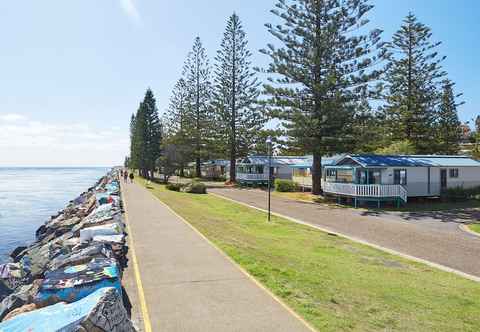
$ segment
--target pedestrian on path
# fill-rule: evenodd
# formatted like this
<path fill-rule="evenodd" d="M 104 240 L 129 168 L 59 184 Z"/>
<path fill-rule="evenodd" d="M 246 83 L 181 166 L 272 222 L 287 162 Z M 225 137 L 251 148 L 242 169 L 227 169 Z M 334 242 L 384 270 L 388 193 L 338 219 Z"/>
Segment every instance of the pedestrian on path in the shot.
<path fill-rule="evenodd" d="M 123 178 L 125 183 L 127 183 L 128 177 L 128 173 L 125 169 L 123 172 Z"/>
<path fill-rule="evenodd" d="M 133 183 L 134 177 L 134 175 L 132 171 L 129 176 L 130 180 L 130 183 Z"/>

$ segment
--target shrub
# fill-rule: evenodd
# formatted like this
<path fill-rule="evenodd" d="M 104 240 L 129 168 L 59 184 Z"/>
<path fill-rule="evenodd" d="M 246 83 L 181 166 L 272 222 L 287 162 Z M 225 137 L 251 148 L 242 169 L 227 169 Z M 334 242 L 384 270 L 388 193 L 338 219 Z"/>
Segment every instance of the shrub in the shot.
<path fill-rule="evenodd" d="M 166 185 L 166 189 L 173 191 L 177 191 L 177 192 L 181 191 L 181 190 L 183 186 L 182 184 L 178 183 L 169 183 Z"/>
<path fill-rule="evenodd" d="M 206 186 L 204 183 L 196 181 L 193 181 L 189 183 L 183 188 L 183 191 L 187 193 L 198 194 L 205 194 L 207 193 Z"/>
<path fill-rule="evenodd" d="M 453 201 L 458 201 L 477 198 L 476 197 L 480 194 L 480 187 L 466 188 L 464 188 L 460 186 L 452 188 L 447 189 L 443 192 L 443 196 L 448 200 Z"/>
<path fill-rule="evenodd" d="M 275 182 L 275 190 L 279 192 L 293 192 L 298 191 L 299 187 L 298 184 L 291 180 L 276 179 Z"/>

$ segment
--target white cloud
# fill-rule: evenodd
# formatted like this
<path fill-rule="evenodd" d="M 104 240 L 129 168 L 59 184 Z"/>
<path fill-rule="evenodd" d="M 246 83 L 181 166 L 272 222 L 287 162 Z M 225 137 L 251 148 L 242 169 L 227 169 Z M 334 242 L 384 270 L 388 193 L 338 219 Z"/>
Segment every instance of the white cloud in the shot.
<path fill-rule="evenodd" d="M 128 150 L 129 142 L 127 129 L 123 130 L 117 127 L 94 128 L 85 123 L 50 123 L 34 121 L 22 116 L 22 121 L 0 121 L 0 166 L 12 166 L 16 165 L 35 166 L 64 165 L 69 166 L 102 165 L 108 166 L 121 164 Z M 7 117 L 11 120 L 16 117 Z"/>
<path fill-rule="evenodd" d="M 128 17 L 136 23 L 139 23 L 141 19 L 139 12 L 136 5 L 136 0 L 120 0 L 120 4 L 122 9 Z"/>
<path fill-rule="evenodd" d="M 26 117 L 20 114 L 12 113 L 7 113 L 9 114 L 0 115 L 0 121 L 11 122 L 21 121 L 26 119 Z"/>

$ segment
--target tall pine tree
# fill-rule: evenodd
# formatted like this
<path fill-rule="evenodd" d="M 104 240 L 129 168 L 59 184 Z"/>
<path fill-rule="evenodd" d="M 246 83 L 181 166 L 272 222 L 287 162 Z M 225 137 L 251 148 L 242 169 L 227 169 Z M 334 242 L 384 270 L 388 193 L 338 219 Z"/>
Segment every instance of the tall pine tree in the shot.
<path fill-rule="evenodd" d="M 133 169 L 137 169 L 138 167 L 138 158 L 135 145 L 136 145 L 135 140 L 136 127 L 136 123 L 135 114 L 132 114 L 130 121 L 130 155 L 128 168 L 129 167 Z"/>
<path fill-rule="evenodd" d="M 318 195 L 321 191 L 321 156 L 342 152 L 352 147 L 351 124 L 355 108 L 351 106 L 363 96 L 368 96 L 371 83 L 378 79 L 381 72 L 375 69 L 383 59 L 386 52 L 381 46 L 380 40 L 381 30 L 376 29 L 367 34 L 362 34 L 361 30 L 369 22 L 365 15 L 374 7 L 366 0 L 279 0 L 272 12 L 284 23 L 280 25 L 267 24 L 268 31 L 281 43 L 280 49 L 270 44 L 263 52 L 271 58 L 271 63 L 267 71 L 272 74 L 271 79 L 272 84 L 266 86 L 266 91 L 271 97 L 271 104 L 277 107 L 276 111 L 278 116 L 285 121 L 287 132 L 305 151 L 313 154 L 312 180 L 313 184 L 312 192 Z"/>
<path fill-rule="evenodd" d="M 162 126 L 159 117 L 155 99 L 152 91 L 148 89 L 143 100 L 140 105 L 136 114 L 131 117 L 130 129 L 131 135 L 131 151 L 130 159 L 131 167 L 139 169 L 141 175 L 147 178 L 153 178 L 154 174 L 156 160 L 160 157 L 162 136 Z"/>
<path fill-rule="evenodd" d="M 190 122 L 189 125 L 192 129 L 191 134 L 193 142 L 196 173 L 197 177 L 201 177 L 201 164 L 202 158 L 208 157 L 208 148 L 211 143 L 211 139 L 213 130 L 213 121 L 211 102 L 212 89 L 210 79 L 210 67 L 206 52 L 199 37 L 196 37 L 193 47 L 187 58 L 184 68 L 184 74 L 189 94 L 189 114 L 188 118 Z"/>
<path fill-rule="evenodd" d="M 216 112 L 220 137 L 218 145 L 225 141 L 225 151 L 230 160 L 230 182 L 236 182 L 236 158 L 246 156 L 255 143 L 255 137 L 262 128 L 266 119 L 258 105 L 257 100 L 259 96 L 259 83 L 251 67 L 251 54 L 247 47 L 248 42 L 239 17 L 234 13 L 228 20 L 221 44 L 216 57 L 214 87 L 214 106 Z"/>
<path fill-rule="evenodd" d="M 179 162 L 180 176 L 184 177 L 184 169 L 188 160 L 188 158 L 192 153 L 192 139 L 191 135 L 192 131 L 192 120 L 188 117 L 192 115 L 190 109 L 192 105 L 189 98 L 189 91 L 185 79 L 181 78 L 176 84 L 173 90 L 168 109 L 165 118 L 165 130 L 167 137 L 165 140 L 164 148 L 168 150 L 170 146 L 175 146 L 176 152 L 176 160 Z"/>
<path fill-rule="evenodd" d="M 135 168 L 139 170 L 141 176 L 148 177 L 146 156 L 147 154 L 146 146 L 146 142 L 147 122 L 145 109 L 142 102 L 141 102 L 135 116 L 134 121 L 133 139 L 131 144 L 133 149 L 132 153 L 132 157 L 133 163 Z"/>
<path fill-rule="evenodd" d="M 155 98 L 151 89 L 147 89 L 142 106 L 145 112 L 146 126 L 144 136 L 144 140 L 146 156 L 145 157 L 146 168 L 149 173 L 147 173 L 149 178 L 153 178 L 156 164 L 156 160 L 160 157 L 161 153 L 162 131 L 162 125 L 159 116 Z"/>
<path fill-rule="evenodd" d="M 457 103 L 456 100 L 463 94 L 456 94 L 455 96 L 453 89 L 454 83 L 449 80 L 445 80 L 443 83 L 443 92 L 441 97 L 441 101 L 437 115 L 436 133 L 437 149 L 437 153 L 448 154 L 457 154 L 459 151 L 459 144 L 461 137 L 461 123 L 458 116 L 457 107 L 463 104 L 463 102 Z"/>
<path fill-rule="evenodd" d="M 433 153 L 432 149 L 435 145 L 434 127 L 436 107 L 440 101 L 441 92 L 440 84 L 446 74 L 441 67 L 441 63 L 445 58 L 439 56 L 436 49 L 441 43 L 431 41 L 432 32 L 430 28 L 419 22 L 411 12 L 405 19 L 400 29 L 394 34 L 393 39 L 389 46 L 392 55 L 387 65 L 385 78 L 386 96 L 385 117 L 391 140 L 396 141 L 410 141 L 417 153 Z"/>

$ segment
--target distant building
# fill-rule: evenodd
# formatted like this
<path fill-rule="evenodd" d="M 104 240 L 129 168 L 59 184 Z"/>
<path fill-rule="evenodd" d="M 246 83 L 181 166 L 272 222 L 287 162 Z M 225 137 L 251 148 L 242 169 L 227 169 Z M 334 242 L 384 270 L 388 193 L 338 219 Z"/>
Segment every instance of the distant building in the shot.
<path fill-rule="evenodd" d="M 472 131 L 469 125 L 467 124 L 462 124 L 461 126 L 460 124 L 461 134 L 460 139 L 462 143 L 468 143 L 472 134 Z"/>
<path fill-rule="evenodd" d="M 309 155 L 307 156 L 273 156 L 271 172 L 273 179 L 287 179 L 292 180 L 305 187 L 312 187 L 312 181 L 311 170 L 313 162 L 313 156 Z M 249 156 L 243 159 L 242 159 L 237 162 L 237 182 L 255 184 L 268 184 L 268 156 Z M 326 157 L 322 157 L 322 167 L 332 164 L 339 156 L 330 158 Z"/>

